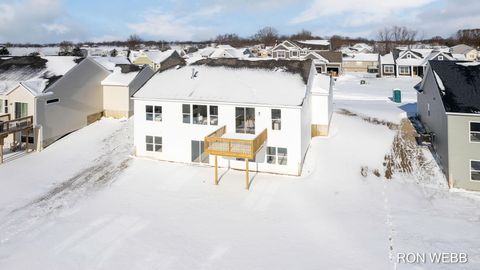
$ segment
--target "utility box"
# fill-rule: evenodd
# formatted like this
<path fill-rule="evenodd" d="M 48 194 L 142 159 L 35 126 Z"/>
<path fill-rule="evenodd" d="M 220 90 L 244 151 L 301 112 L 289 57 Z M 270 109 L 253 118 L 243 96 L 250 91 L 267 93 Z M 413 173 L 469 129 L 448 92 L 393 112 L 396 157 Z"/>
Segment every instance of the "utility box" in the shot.
<path fill-rule="evenodd" d="M 393 92 L 393 101 L 396 103 L 401 103 L 401 90 L 399 89 L 394 89 Z"/>

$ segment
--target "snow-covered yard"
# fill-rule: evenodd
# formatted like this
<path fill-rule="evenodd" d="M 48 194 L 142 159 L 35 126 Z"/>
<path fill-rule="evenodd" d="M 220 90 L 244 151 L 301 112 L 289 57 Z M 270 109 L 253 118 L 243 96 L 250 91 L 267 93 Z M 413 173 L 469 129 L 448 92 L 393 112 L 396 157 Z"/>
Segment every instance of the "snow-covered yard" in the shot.
<path fill-rule="evenodd" d="M 417 149 L 432 166 L 419 169 L 412 173 L 395 173 L 390 181 L 384 178 L 384 159 L 392 150 L 392 145 L 398 130 L 391 125 L 399 125 L 408 112 L 414 110 L 416 96 L 412 87 L 419 79 L 367 79 L 367 85 L 360 86 L 359 81 L 363 75 L 348 74 L 338 79 L 335 95 L 336 111 L 329 138 L 314 138 L 301 177 L 290 177 L 268 174 L 255 174 L 250 192 L 244 189 L 244 172 L 222 169 L 220 185 L 213 185 L 213 168 L 141 159 L 131 157 L 131 121 L 104 119 L 68 136 L 40 153 L 33 153 L 0 165 L 0 269 L 397 269 L 480 269 L 480 200 L 478 194 L 461 191 L 449 191 L 428 149 Z M 396 264 L 396 255 L 403 252 L 467 252 L 470 262 L 460 265 L 412 264 Z M 393 88 L 402 88 L 405 104 L 396 105 L 388 99 Z M 381 121 L 368 121 L 375 118 Z"/>

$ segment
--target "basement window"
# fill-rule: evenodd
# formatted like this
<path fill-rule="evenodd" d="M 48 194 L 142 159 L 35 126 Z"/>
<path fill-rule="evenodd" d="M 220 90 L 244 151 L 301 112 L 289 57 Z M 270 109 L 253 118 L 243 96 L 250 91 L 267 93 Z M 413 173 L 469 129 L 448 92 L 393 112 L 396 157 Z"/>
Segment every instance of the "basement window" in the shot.
<path fill-rule="evenodd" d="M 59 99 L 57 98 L 53 99 L 51 99 L 46 101 L 46 104 L 51 104 L 60 102 L 59 101 Z"/>
<path fill-rule="evenodd" d="M 275 147 L 267 147 L 266 156 L 266 162 L 270 164 L 287 165 L 288 156 L 287 152 L 287 148 Z"/>
<path fill-rule="evenodd" d="M 480 161 L 471 160 L 470 163 L 470 170 L 471 180 L 474 181 L 480 181 Z"/>
<path fill-rule="evenodd" d="M 470 142 L 480 143 L 480 122 L 470 122 Z"/>
<path fill-rule="evenodd" d="M 146 151 L 151 152 L 162 152 L 162 137 L 152 136 L 148 136 L 147 134 L 146 139 Z"/>

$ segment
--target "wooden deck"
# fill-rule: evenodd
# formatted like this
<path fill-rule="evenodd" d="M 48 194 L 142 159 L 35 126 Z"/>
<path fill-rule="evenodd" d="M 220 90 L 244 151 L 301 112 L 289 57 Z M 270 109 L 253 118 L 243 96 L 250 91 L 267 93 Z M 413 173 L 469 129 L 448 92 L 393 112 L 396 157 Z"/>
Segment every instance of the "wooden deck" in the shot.
<path fill-rule="evenodd" d="M 33 116 L 29 116 L 15 119 L 11 120 L 9 114 L 0 116 L 0 164 L 4 163 L 3 162 L 3 151 L 4 141 L 7 136 L 11 134 L 14 134 L 18 132 L 26 132 L 27 137 L 26 141 L 26 145 L 27 153 L 29 148 L 28 137 L 29 133 L 33 130 Z"/>
<path fill-rule="evenodd" d="M 205 150 L 208 154 L 213 155 L 219 156 L 240 158 L 249 159 L 254 159 L 257 153 L 267 139 L 267 129 L 265 129 L 258 135 L 251 139 L 247 139 L 229 138 L 224 136 L 226 133 L 226 126 L 223 126 L 214 132 L 205 137 Z"/>
<path fill-rule="evenodd" d="M 28 130 L 33 128 L 33 116 L 29 116 L 25 117 L 11 120 L 3 121 L 0 118 L 0 138 L 4 138 L 10 134 L 23 131 Z M 2 119 L 7 119 L 7 117 L 3 116 L 1 117 L 5 117 Z M 10 118 L 9 115 L 8 118 Z"/>
<path fill-rule="evenodd" d="M 262 132 L 251 139 L 242 139 L 226 136 L 226 126 L 224 126 L 205 137 L 205 152 L 215 157 L 214 182 L 217 186 L 219 182 L 218 173 L 218 156 L 240 158 L 245 159 L 245 173 L 246 171 L 245 179 L 246 189 L 249 190 L 251 182 L 249 175 L 249 160 L 253 160 L 258 152 L 266 142 L 267 138 L 267 129 L 264 129 Z M 237 135 L 232 137 L 238 137 Z"/>

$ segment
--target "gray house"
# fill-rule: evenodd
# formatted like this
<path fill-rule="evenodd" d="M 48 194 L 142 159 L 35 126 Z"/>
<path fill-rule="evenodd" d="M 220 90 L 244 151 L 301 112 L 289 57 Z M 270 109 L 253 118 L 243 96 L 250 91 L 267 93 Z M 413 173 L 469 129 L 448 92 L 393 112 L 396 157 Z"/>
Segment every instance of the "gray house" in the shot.
<path fill-rule="evenodd" d="M 480 191 L 480 65 L 475 63 L 452 61 L 430 61 L 423 81 L 416 87 L 418 94 L 417 112 L 420 119 L 428 131 L 433 133 L 433 146 L 449 182 L 450 187 Z"/>

